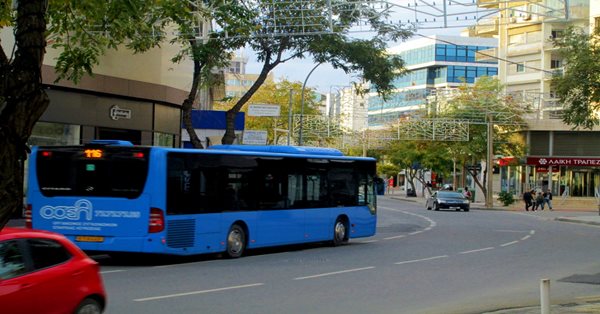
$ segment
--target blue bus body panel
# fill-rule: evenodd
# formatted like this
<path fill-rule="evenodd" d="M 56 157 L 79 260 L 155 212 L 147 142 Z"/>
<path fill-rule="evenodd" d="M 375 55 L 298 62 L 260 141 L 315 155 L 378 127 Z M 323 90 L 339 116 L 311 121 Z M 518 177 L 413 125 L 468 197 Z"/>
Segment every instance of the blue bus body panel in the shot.
<path fill-rule="evenodd" d="M 332 240 L 335 220 L 340 216 L 348 216 L 350 224 L 349 237 L 354 238 L 371 236 L 375 234 L 377 216 L 366 206 L 245 211 L 199 214 L 167 215 L 166 185 L 167 165 L 167 153 L 172 152 L 191 152 L 205 154 L 222 154 L 245 155 L 250 153 L 236 150 L 212 150 L 178 149 L 153 147 L 150 151 L 150 160 L 146 184 L 143 192 L 137 199 L 98 197 L 46 197 L 41 194 L 35 170 L 38 147 L 34 147 L 30 157 L 28 203 L 32 205 L 32 216 L 33 228 L 53 231 L 63 234 L 84 250 L 93 251 L 140 252 L 184 255 L 221 252 L 225 251 L 228 231 L 233 224 L 242 224 L 247 230 L 248 248 L 253 248 Z M 163 232 L 148 233 L 150 208 L 156 208 L 162 210 L 165 216 L 165 228 Z M 280 153 L 258 152 L 251 155 L 281 156 Z M 361 159 L 357 158 L 331 156 L 336 159 Z M 323 158 L 315 155 L 308 155 L 314 158 Z M 298 158 L 307 158 L 302 153 Z"/>

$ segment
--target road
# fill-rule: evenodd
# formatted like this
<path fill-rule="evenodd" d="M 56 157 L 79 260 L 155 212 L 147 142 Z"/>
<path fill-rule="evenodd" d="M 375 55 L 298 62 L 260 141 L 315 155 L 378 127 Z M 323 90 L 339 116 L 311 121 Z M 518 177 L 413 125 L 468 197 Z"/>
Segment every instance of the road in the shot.
<path fill-rule="evenodd" d="M 599 295 L 597 285 L 562 281 L 573 275 L 587 275 L 600 273 L 600 227 L 554 221 L 539 213 L 475 210 L 469 212 L 443 211 L 427 211 L 418 203 L 380 198 L 377 236 L 352 240 L 349 245 L 334 248 L 324 244 L 252 251 L 249 256 L 233 260 L 210 256 L 155 261 L 148 258 L 130 262 L 101 259 L 102 273 L 109 298 L 107 313 L 342 313 L 480 313 L 497 309 L 539 304 L 539 281 L 543 278 L 551 279 L 551 303 L 565 302 L 577 297 Z"/>

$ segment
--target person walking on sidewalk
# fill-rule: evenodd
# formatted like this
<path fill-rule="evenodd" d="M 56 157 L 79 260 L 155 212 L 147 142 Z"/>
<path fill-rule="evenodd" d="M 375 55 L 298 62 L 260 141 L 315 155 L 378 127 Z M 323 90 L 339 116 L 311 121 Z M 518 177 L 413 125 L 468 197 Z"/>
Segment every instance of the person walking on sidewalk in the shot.
<path fill-rule="evenodd" d="M 542 192 L 543 191 L 538 191 L 540 192 L 537 192 L 535 200 L 535 209 L 539 209 L 544 210 L 544 205 L 545 201 L 544 200 L 544 196 Z"/>
<path fill-rule="evenodd" d="M 544 203 L 547 203 L 548 205 L 549 210 L 552 210 L 552 193 L 550 189 L 548 189 L 547 192 L 544 193 Z"/>
<path fill-rule="evenodd" d="M 532 198 L 533 198 L 532 194 L 533 190 L 531 191 L 525 191 L 523 194 L 523 200 L 525 204 L 525 210 L 528 211 L 529 211 L 529 209 L 532 205 Z M 532 209 L 533 211 L 533 208 Z"/>

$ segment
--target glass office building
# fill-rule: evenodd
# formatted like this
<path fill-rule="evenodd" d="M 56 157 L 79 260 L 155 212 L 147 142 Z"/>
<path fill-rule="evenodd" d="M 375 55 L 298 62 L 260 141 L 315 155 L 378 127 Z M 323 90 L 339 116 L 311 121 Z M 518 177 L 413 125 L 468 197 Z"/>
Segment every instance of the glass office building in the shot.
<path fill-rule="evenodd" d="M 432 90 L 453 88 L 465 83 L 474 83 L 478 77 L 487 76 L 494 76 L 498 75 L 497 61 L 493 58 L 477 60 L 476 53 L 492 49 L 497 46 L 495 38 L 477 38 L 453 36 L 439 36 L 439 35 L 407 42 L 389 49 L 388 53 L 400 55 L 404 61 L 408 72 L 394 81 L 395 91 L 388 99 L 384 100 L 375 93 L 371 93 L 368 99 L 368 121 L 369 127 L 382 127 L 399 119 L 413 114 L 424 107 L 427 97 L 432 94 Z"/>

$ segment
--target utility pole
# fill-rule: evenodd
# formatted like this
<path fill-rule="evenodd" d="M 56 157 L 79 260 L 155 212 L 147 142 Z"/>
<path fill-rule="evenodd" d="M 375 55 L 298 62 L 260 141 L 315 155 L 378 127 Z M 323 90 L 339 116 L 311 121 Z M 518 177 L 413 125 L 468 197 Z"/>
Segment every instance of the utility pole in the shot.
<path fill-rule="evenodd" d="M 488 114 L 487 117 L 487 159 L 486 163 L 487 179 L 486 184 L 487 182 L 486 195 L 486 208 L 493 208 L 493 119 L 492 114 Z"/>

